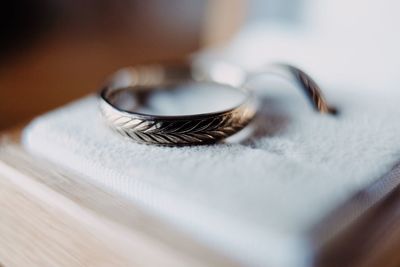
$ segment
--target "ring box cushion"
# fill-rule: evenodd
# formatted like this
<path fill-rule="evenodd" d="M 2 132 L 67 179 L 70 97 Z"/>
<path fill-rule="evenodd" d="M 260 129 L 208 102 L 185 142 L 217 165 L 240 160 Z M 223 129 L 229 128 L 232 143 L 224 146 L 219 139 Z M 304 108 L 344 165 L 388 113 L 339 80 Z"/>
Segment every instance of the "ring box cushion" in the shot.
<path fill-rule="evenodd" d="M 359 191 L 376 181 L 398 161 L 400 153 L 400 124 L 395 123 L 400 116 L 400 108 L 397 103 L 399 93 L 395 91 L 385 95 L 354 88 L 349 91 L 333 86 L 324 89 L 328 100 L 339 108 L 340 115 L 336 117 L 317 114 L 292 89 L 266 90 L 258 116 L 246 131 L 254 130 L 247 137 L 234 137 L 226 142 L 207 146 L 165 147 L 137 144 L 116 134 L 106 126 L 99 112 L 97 96 L 90 96 L 36 118 L 24 131 L 23 144 L 31 152 L 69 169 L 130 200 L 156 217 L 174 225 L 194 238 L 242 262 L 258 265 L 272 265 L 297 266 L 306 265 L 310 259 L 310 252 L 308 232 L 333 210 Z"/>

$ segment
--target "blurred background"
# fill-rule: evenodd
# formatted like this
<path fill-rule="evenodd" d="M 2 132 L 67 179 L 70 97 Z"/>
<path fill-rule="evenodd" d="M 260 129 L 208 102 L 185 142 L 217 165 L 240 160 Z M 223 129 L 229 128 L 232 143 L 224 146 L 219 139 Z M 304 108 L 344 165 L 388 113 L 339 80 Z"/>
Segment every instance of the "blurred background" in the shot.
<path fill-rule="evenodd" d="M 233 0 L 208 1 L 204 0 L 152 0 L 148 1 L 132 0 L 19 0 L 15 1 L 2 1 L 0 12 L 0 129 L 7 128 L 17 123 L 23 122 L 40 113 L 97 90 L 107 76 L 117 69 L 124 66 L 152 62 L 181 60 L 193 52 L 212 43 L 218 43 L 228 38 L 234 32 L 238 22 L 242 7 L 241 1 Z M 223 21 L 210 31 L 211 26 L 217 18 L 215 13 L 227 8 Z"/>
<path fill-rule="evenodd" d="M 97 90 L 104 80 L 116 69 L 129 65 L 167 61 L 179 61 L 198 51 L 219 51 L 218 54 L 250 68 L 256 68 L 259 64 L 274 60 L 288 61 L 304 66 L 324 82 L 350 84 L 356 87 L 380 89 L 400 85 L 400 59 L 397 52 L 400 42 L 398 27 L 400 20 L 397 14 L 400 4 L 396 1 L 355 0 L 351 1 L 337 0 L 152 0 L 145 1 L 133 0 L 17 0 L 13 1 L 2 1 L 0 12 L 0 129 L 5 129 L 28 120 L 36 115 Z"/>

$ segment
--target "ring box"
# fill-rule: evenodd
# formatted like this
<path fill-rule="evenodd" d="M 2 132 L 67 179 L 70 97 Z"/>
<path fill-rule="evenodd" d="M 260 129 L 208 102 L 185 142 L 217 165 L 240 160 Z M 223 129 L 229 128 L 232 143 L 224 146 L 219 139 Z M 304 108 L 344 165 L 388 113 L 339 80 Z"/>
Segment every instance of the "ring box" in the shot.
<path fill-rule="evenodd" d="M 315 114 L 294 95 L 282 93 L 270 93 L 263 101 L 262 109 L 251 127 L 256 127 L 253 138 L 208 146 L 179 148 L 147 146 L 128 142 L 111 132 L 103 123 L 97 105 L 97 97 L 91 96 L 41 116 L 24 128 L 21 143 L 20 134 L 6 135 L 0 150 L 0 172 L 2 193 L 0 258 L 2 263 L 19 266 L 35 263 L 39 265 L 103 265 L 122 266 L 140 264 L 144 265 L 203 266 L 366 266 L 385 265 L 399 260 L 394 251 L 400 240 L 398 233 L 398 186 L 400 179 L 400 169 L 397 164 L 399 127 L 384 123 L 397 117 L 400 112 L 394 101 L 387 103 L 385 112 L 379 113 L 370 99 L 361 100 L 355 91 L 353 95 L 335 90 L 335 94 L 328 90 L 328 97 L 341 104 L 342 116 L 335 118 Z M 360 112 L 367 104 L 370 108 L 368 112 Z M 355 103 L 343 99 L 359 99 Z"/>

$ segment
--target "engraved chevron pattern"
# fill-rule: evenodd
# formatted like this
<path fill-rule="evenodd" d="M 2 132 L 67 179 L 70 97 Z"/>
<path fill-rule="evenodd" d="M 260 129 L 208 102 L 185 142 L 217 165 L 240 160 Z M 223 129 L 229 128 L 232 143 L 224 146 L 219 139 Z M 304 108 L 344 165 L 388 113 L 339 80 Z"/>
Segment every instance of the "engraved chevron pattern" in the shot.
<path fill-rule="evenodd" d="M 119 90 L 126 90 L 138 87 L 152 88 L 158 85 L 167 85 L 179 79 L 186 78 L 193 78 L 190 73 L 180 69 L 151 67 L 124 70 L 117 75 L 112 83 L 100 92 L 100 108 L 110 127 L 124 136 L 140 143 L 166 145 L 193 145 L 214 143 L 231 135 L 245 127 L 255 115 L 256 107 L 253 97 L 249 90 L 245 103 L 232 110 L 226 112 L 187 116 L 158 116 L 144 115 L 133 112 L 124 112 L 115 107 L 109 102 L 109 98 L 113 98 Z M 307 96 L 316 110 L 322 113 L 336 114 L 336 110 L 328 105 L 320 89 L 313 79 L 300 69 L 287 64 L 270 64 L 266 68 L 247 76 L 245 83 L 241 85 L 240 89 L 247 88 L 247 83 L 259 75 L 268 74 L 276 74 L 295 81 Z M 138 102 L 144 96 L 138 96 Z"/>
<path fill-rule="evenodd" d="M 320 88 L 317 84 L 310 76 L 300 69 L 294 66 L 286 64 L 278 63 L 273 63 L 266 66 L 255 73 L 250 73 L 245 81 L 245 85 L 254 79 L 260 76 L 267 75 L 271 74 L 280 76 L 297 84 L 299 88 L 304 92 L 315 110 L 321 113 L 332 114 L 334 115 L 337 114 L 337 110 L 333 107 L 329 106 L 323 95 L 323 94 Z"/>
<path fill-rule="evenodd" d="M 134 114 L 121 112 L 114 109 L 107 104 L 103 102 L 100 107 L 104 116 L 111 127 L 122 135 L 137 142 L 141 143 L 165 145 L 194 145 L 214 143 L 227 137 L 237 132 L 246 126 L 254 116 L 255 110 L 246 105 L 243 105 L 232 111 L 220 114 L 203 116 L 198 116 L 175 119 L 158 117 L 156 118 L 149 118 Z"/>
<path fill-rule="evenodd" d="M 313 79 L 308 75 L 302 71 L 298 69 L 291 66 L 294 75 L 298 81 L 313 105 L 314 105 L 315 109 L 319 111 L 321 113 L 328 113 L 335 114 L 336 110 L 328 105 L 319 87 Z"/>

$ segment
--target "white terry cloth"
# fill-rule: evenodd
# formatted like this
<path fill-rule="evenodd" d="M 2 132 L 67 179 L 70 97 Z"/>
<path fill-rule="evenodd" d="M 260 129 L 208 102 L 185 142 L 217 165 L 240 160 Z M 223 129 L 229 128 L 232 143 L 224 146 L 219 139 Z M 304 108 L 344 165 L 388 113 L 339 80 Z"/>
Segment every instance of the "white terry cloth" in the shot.
<path fill-rule="evenodd" d="M 382 96 L 360 91 L 339 91 L 326 87 L 330 101 L 338 104 L 342 114 L 337 118 L 315 114 L 301 97 L 293 91 L 268 90 L 263 112 L 257 121 L 260 136 L 243 142 L 194 147 L 163 147 L 135 144 L 124 139 L 107 128 L 104 124 L 97 107 L 97 98 L 89 97 L 39 117 L 25 129 L 23 140 L 25 146 L 32 152 L 73 170 L 128 198 L 157 216 L 180 227 L 194 237 L 246 263 L 256 266 L 306 266 L 309 260 L 306 231 L 338 205 L 388 171 L 400 157 L 400 108 L 397 104 L 398 94 Z"/>

